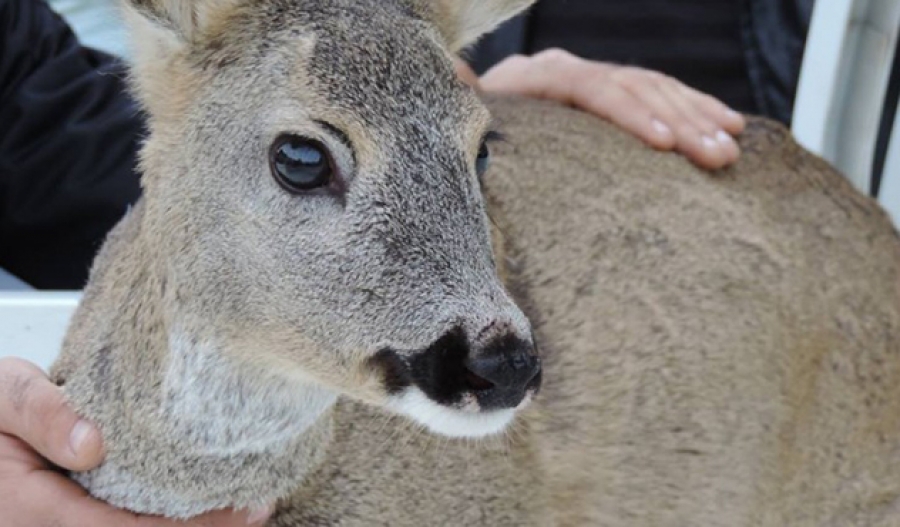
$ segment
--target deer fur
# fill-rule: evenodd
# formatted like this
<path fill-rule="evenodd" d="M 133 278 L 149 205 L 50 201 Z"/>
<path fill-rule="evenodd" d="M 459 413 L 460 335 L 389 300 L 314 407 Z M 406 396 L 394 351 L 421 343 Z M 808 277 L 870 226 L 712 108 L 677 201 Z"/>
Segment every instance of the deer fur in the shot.
<path fill-rule="evenodd" d="M 606 122 L 550 103 L 500 97 L 482 103 L 454 78 L 449 56 L 476 36 L 528 5 L 528 1 L 372 0 L 209 0 L 186 12 L 174 1 L 132 1 L 129 12 L 143 48 L 135 70 L 136 89 L 149 113 L 150 133 L 142 154 L 145 197 L 108 237 L 52 374 L 79 411 L 102 428 L 108 455 L 100 469 L 73 476 L 95 496 L 132 511 L 182 518 L 223 507 L 253 507 L 279 500 L 271 526 L 342 525 L 876 526 L 900 526 L 900 242 L 887 216 L 824 162 L 800 148 L 780 125 L 754 118 L 741 138 L 742 159 L 733 167 L 711 176 L 674 154 L 654 152 Z M 534 336 L 544 367 L 542 393 L 502 417 L 439 405 L 408 386 L 392 392 L 390 371 L 377 366 L 379 349 L 423 350 L 453 326 Z M 349 174 L 349 190 L 341 197 L 287 196 L 273 181 L 264 162 L 268 141 L 285 129 L 326 139 Z M 489 127 L 506 136 L 493 144 L 493 165 L 479 185 L 472 166 L 480 139 Z M 324 137 L 315 123 L 324 120 L 345 133 L 350 146 Z"/>

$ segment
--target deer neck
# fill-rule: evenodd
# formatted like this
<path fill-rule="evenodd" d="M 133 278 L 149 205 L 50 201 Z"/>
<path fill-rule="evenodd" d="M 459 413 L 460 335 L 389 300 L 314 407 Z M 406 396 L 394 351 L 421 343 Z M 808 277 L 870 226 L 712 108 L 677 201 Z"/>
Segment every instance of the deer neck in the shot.
<path fill-rule="evenodd" d="M 290 494 L 323 459 L 331 437 L 331 412 L 337 394 L 279 365 L 240 359 L 265 356 L 264 350 L 237 350 L 217 339 L 214 331 L 199 331 L 188 315 L 166 312 L 166 278 L 160 259 L 152 254 L 140 233 L 141 207 L 137 208 L 113 233 L 95 265 L 94 277 L 76 314 L 64 354 L 56 369 L 56 377 L 65 384 L 65 391 L 82 414 L 99 425 L 107 448 L 106 462 L 98 469 L 73 476 L 95 496 L 119 507 L 141 513 L 185 518 L 221 508 L 252 508 L 267 505 Z"/>

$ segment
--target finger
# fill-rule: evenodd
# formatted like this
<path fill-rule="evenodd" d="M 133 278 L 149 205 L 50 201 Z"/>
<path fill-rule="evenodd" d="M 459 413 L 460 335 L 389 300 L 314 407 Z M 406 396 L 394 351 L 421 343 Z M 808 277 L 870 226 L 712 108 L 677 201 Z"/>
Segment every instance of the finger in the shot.
<path fill-rule="evenodd" d="M 718 142 L 724 156 L 726 165 L 734 163 L 740 157 L 740 149 L 732 134 L 740 133 L 745 125 L 743 117 L 733 111 L 716 99 L 679 83 L 678 89 L 682 91 L 686 100 L 692 105 L 697 114 L 705 115 L 707 120 L 719 128 L 715 133 L 714 139 Z M 730 113 L 738 117 L 736 121 L 730 118 Z"/>
<path fill-rule="evenodd" d="M 697 107 L 706 115 L 713 120 L 723 129 L 727 132 L 733 135 L 738 135 L 743 131 L 746 125 L 746 120 L 741 114 L 733 110 L 723 103 L 714 97 L 696 90 L 686 85 L 679 83 L 679 87 L 692 102 Z"/>
<path fill-rule="evenodd" d="M 61 475 L 49 472 L 34 472 L 2 499 L 12 498 L 16 504 L 15 511 L 18 517 L 22 518 L 21 525 L 51 525 L 63 527 L 245 527 L 249 525 L 262 526 L 271 514 L 267 508 L 264 515 L 251 516 L 249 512 L 218 511 L 186 521 L 169 520 L 157 517 L 141 516 L 109 506 L 86 495 L 82 489 Z"/>
<path fill-rule="evenodd" d="M 672 127 L 662 119 L 649 107 L 629 91 L 614 83 L 604 82 L 600 86 L 588 84 L 577 87 L 573 92 L 574 104 L 600 117 L 607 119 L 643 140 L 655 148 L 667 150 L 675 146 L 675 137 Z"/>
<path fill-rule="evenodd" d="M 596 107 L 585 108 L 589 100 L 594 104 L 599 100 L 603 100 L 601 89 L 609 86 L 608 77 L 616 67 L 609 64 L 586 60 L 561 49 L 550 49 L 535 55 L 532 59 L 529 74 L 531 95 L 546 98 L 591 111 L 596 114 Z M 604 107 L 603 116 L 608 117 L 609 109 Z"/>
<path fill-rule="evenodd" d="M 505 93 L 513 93 L 526 96 L 553 100 L 564 104 L 575 105 L 573 90 L 587 74 L 606 68 L 606 64 L 589 62 L 563 50 L 557 49 L 550 49 L 529 57 L 518 55 L 507 58 L 480 78 L 481 85 L 484 90 Z"/>
<path fill-rule="evenodd" d="M 6 434 L 0 433 L 0 479 L 7 478 L 15 479 L 31 471 L 39 469 L 46 469 L 48 466 L 47 461 L 37 453 L 28 445 L 18 438 Z"/>
<path fill-rule="evenodd" d="M 654 120 L 663 124 L 669 133 L 664 149 L 674 148 L 677 144 L 674 131 L 682 128 L 686 124 L 680 110 L 672 105 L 669 100 L 662 92 L 660 85 L 659 75 L 635 68 L 622 68 L 612 74 L 612 79 L 635 97 L 643 107 L 647 108 Z"/>
<path fill-rule="evenodd" d="M 0 432 L 20 438 L 47 459 L 64 468 L 77 471 L 87 470 L 96 466 L 101 462 L 103 455 L 102 443 L 99 431 L 93 426 L 78 417 L 67 404 L 61 390 L 50 382 L 42 371 L 37 366 L 19 359 L 5 358 L 0 360 Z"/>
<path fill-rule="evenodd" d="M 530 72 L 533 66 L 532 59 L 521 55 L 515 55 L 505 59 L 490 69 L 480 77 L 479 84 L 482 90 L 487 92 L 516 94 L 523 95 L 532 95 L 534 80 Z"/>
<path fill-rule="evenodd" d="M 723 130 L 719 130 L 716 134 L 716 139 L 724 153 L 725 159 L 725 165 L 730 165 L 736 162 L 740 156 L 740 149 L 737 143 L 729 133 Z"/>
<path fill-rule="evenodd" d="M 727 114 L 733 112 L 717 100 L 681 84 L 680 89 L 685 91 L 685 98 L 694 109 L 694 115 L 704 115 L 706 122 L 717 128 L 713 137 L 717 142 L 724 157 L 724 165 L 735 163 L 740 154 L 740 150 L 736 141 L 732 136 L 732 130 L 743 130 L 743 124 L 729 125 Z M 744 121 L 741 116 L 740 121 Z"/>
<path fill-rule="evenodd" d="M 657 119 L 644 105 L 610 81 L 609 74 L 619 68 L 606 64 L 587 61 L 562 50 L 548 50 L 529 58 L 519 56 L 511 57 L 481 77 L 481 85 L 487 91 L 511 92 L 533 97 L 546 98 L 576 107 L 611 121 L 656 148 L 671 149 L 675 146 L 674 132 L 663 120 Z"/>
<path fill-rule="evenodd" d="M 726 165 L 729 161 L 728 147 L 722 144 L 728 140 L 730 136 L 719 134 L 720 128 L 713 122 L 700 113 L 677 88 L 677 81 L 661 84 L 661 91 L 671 104 L 681 115 L 681 125 L 676 129 L 677 143 L 677 149 L 682 152 L 694 162 L 702 167 L 710 169 L 719 169 Z"/>

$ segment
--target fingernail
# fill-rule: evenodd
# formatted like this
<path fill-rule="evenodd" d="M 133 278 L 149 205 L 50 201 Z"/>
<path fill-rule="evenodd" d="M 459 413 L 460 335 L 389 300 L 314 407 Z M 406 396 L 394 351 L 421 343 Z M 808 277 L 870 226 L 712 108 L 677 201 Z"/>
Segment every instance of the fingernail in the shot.
<path fill-rule="evenodd" d="M 261 524 L 267 520 L 273 514 L 274 510 L 274 506 L 269 506 L 251 512 L 248 518 L 247 525 L 256 525 Z"/>
<path fill-rule="evenodd" d="M 733 138 L 726 132 L 720 129 L 716 134 L 716 139 L 720 144 L 725 145 L 729 145 L 734 143 Z"/>
<path fill-rule="evenodd" d="M 671 129 L 665 124 L 657 119 L 653 119 L 652 126 L 656 132 L 660 135 L 671 135 Z"/>
<path fill-rule="evenodd" d="M 702 141 L 705 148 L 708 149 L 713 150 L 718 148 L 718 142 L 713 139 L 712 138 L 707 136 L 703 136 Z"/>
<path fill-rule="evenodd" d="M 69 444 L 71 451 L 76 457 L 79 456 L 89 436 L 93 432 L 94 427 L 84 420 L 79 420 L 75 425 L 70 433 Z"/>
<path fill-rule="evenodd" d="M 726 113 L 728 117 L 734 120 L 742 119 L 743 118 L 741 114 L 731 109 L 727 109 Z"/>

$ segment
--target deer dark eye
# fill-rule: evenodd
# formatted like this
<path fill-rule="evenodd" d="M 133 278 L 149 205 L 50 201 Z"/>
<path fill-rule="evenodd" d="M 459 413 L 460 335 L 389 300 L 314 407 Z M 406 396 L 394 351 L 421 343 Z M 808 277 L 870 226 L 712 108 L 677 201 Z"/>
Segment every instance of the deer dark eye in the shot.
<path fill-rule="evenodd" d="M 327 150 L 320 142 L 310 139 L 292 135 L 285 135 L 277 139 L 272 146 L 270 153 L 270 163 L 272 174 L 280 185 L 290 192 L 299 193 L 329 186 L 334 176 L 334 170 L 331 158 Z"/>
<path fill-rule="evenodd" d="M 476 161 L 476 170 L 479 177 L 485 174 L 489 166 L 490 162 L 490 150 L 487 141 L 483 141 L 480 148 Z"/>

